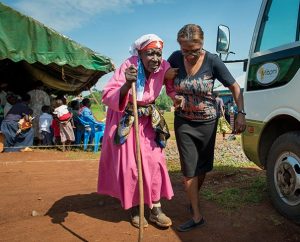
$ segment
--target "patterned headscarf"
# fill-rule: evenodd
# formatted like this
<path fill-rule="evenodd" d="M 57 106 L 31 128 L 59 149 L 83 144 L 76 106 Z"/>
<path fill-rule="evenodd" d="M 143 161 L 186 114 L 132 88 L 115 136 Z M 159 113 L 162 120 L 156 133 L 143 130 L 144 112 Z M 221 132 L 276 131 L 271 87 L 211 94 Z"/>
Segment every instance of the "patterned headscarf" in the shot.
<path fill-rule="evenodd" d="M 141 50 L 146 50 L 152 48 L 157 48 L 162 49 L 163 47 L 163 41 L 157 35 L 153 34 L 148 34 L 142 36 L 135 41 L 132 45 L 129 51 L 132 56 L 138 56 L 138 51 Z M 137 66 L 138 72 L 136 84 L 137 96 L 137 101 L 142 101 L 146 79 L 146 77 L 144 71 L 143 64 L 140 58 L 138 58 L 138 61 Z"/>
<path fill-rule="evenodd" d="M 136 40 L 134 42 L 131 46 L 129 50 L 130 54 L 133 56 L 138 56 L 138 52 L 139 50 L 143 50 L 151 48 L 158 48 L 162 49 L 163 47 L 163 42 L 161 38 L 154 34 L 147 34 L 142 36 Z"/>

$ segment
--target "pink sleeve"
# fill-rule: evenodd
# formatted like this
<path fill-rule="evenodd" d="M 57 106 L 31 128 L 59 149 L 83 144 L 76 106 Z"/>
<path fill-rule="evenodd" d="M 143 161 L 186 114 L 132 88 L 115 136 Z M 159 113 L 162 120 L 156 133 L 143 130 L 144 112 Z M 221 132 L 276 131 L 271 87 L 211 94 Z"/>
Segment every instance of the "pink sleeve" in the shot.
<path fill-rule="evenodd" d="M 126 82 L 125 77 L 125 69 L 131 65 L 132 64 L 131 60 L 133 58 L 131 58 L 129 59 L 128 59 L 117 69 L 112 77 L 106 85 L 103 92 L 102 101 L 105 104 L 110 108 L 115 111 L 120 112 L 124 111 L 129 99 L 129 91 L 127 94 L 124 98 L 122 103 L 120 104 L 119 105 L 120 97 L 120 90 L 124 83 Z"/>
<path fill-rule="evenodd" d="M 174 80 L 165 80 L 164 83 L 165 81 L 166 92 L 168 96 L 172 99 L 174 99 L 176 94 L 176 92 L 174 86 Z M 167 61 L 168 65 L 169 65 L 167 71 L 170 67 L 171 68 L 169 63 Z"/>
<path fill-rule="evenodd" d="M 174 99 L 176 94 L 176 92 L 174 86 L 174 80 L 165 80 L 165 84 L 166 90 L 167 95 L 172 99 Z"/>

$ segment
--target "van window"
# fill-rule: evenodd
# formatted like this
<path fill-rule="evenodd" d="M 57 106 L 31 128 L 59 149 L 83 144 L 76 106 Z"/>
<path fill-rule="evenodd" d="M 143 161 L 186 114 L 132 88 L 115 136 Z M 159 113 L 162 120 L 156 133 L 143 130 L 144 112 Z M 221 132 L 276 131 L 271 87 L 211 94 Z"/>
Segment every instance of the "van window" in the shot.
<path fill-rule="evenodd" d="M 299 0 L 292 0 L 286 1 L 278 0 L 269 1 L 269 7 L 268 5 L 264 14 L 263 19 L 258 36 L 257 44 L 254 52 L 266 50 L 286 44 L 292 43 L 299 39 L 297 29 L 297 24 L 299 8 Z"/>

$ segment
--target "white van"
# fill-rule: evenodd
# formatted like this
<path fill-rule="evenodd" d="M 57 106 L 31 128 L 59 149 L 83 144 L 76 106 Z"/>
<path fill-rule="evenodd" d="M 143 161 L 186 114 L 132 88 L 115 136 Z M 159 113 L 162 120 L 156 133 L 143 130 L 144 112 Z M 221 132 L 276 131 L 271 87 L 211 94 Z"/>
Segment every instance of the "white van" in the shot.
<path fill-rule="evenodd" d="M 247 63 L 246 81 L 244 88 L 244 93 L 247 128 L 242 137 L 243 148 L 247 157 L 261 167 L 267 169 L 267 180 L 270 196 L 274 205 L 282 214 L 300 224 L 300 69 L 300 43 L 299 39 L 300 31 L 300 0 L 263 0 L 253 36 Z M 219 26 L 217 46 L 217 52 L 228 56 L 229 50 L 229 29 L 224 26 Z"/>

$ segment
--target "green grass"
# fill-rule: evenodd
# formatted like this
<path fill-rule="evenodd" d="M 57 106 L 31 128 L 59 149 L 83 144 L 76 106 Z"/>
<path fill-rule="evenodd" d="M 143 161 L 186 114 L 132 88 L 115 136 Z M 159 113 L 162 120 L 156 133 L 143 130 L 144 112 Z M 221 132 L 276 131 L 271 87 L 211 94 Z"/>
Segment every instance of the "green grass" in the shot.
<path fill-rule="evenodd" d="M 215 157 L 214 166 L 214 170 L 218 171 L 229 172 L 230 172 L 239 168 L 257 168 L 257 165 L 250 161 L 247 161 L 243 160 L 242 162 L 236 161 L 237 160 L 232 158 L 232 153 L 227 153 L 223 152 L 221 156 L 221 159 L 216 158 L 216 155 Z"/>
<path fill-rule="evenodd" d="M 213 184 L 204 185 L 201 194 L 205 199 L 215 202 L 219 206 L 226 210 L 234 210 L 249 204 L 253 204 L 261 202 L 266 196 L 266 184 L 265 177 L 261 173 L 253 176 L 246 176 L 247 169 L 257 167 L 255 164 L 249 161 L 233 159 L 232 153 L 221 149 L 220 155 L 215 157 L 214 166 L 214 171 L 221 172 L 223 176 L 221 183 L 217 185 Z M 168 161 L 168 169 L 171 174 L 176 176 L 181 177 L 180 166 L 180 161 Z M 170 131 L 174 131 L 174 112 L 165 112 L 164 117 L 168 126 Z M 100 110 L 100 109 L 96 104 L 91 107 L 93 113 L 98 120 L 101 120 L 105 118 L 106 113 Z M 95 154 L 91 153 L 86 155 L 86 157 L 93 158 L 99 157 L 99 153 Z M 241 142 L 240 138 L 238 135 L 236 140 L 231 141 L 233 146 Z M 228 182 L 228 185 L 222 184 L 226 179 L 230 179 L 232 175 L 233 179 Z M 70 158 L 76 157 L 76 154 L 72 154 Z M 175 135 L 173 134 L 171 140 L 175 139 Z"/>
<path fill-rule="evenodd" d="M 174 112 L 164 112 L 164 117 L 168 126 L 168 127 L 170 131 L 174 131 Z"/>
<path fill-rule="evenodd" d="M 256 176 L 244 180 L 243 182 L 230 182 L 231 187 L 227 187 L 223 185 L 219 191 L 217 185 L 207 187 L 203 187 L 201 194 L 205 199 L 215 202 L 219 206 L 226 210 L 230 210 L 237 209 L 245 205 L 252 204 L 260 203 L 266 196 L 266 181 L 265 177 L 261 176 Z"/>
<path fill-rule="evenodd" d="M 92 112 L 97 120 L 101 120 L 105 118 L 106 116 L 106 112 L 102 111 L 98 105 L 97 104 L 93 104 L 91 107 Z M 165 112 L 164 115 L 164 117 L 168 126 L 170 131 L 174 131 L 174 112 Z"/>
<path fill-rule="evenodd" d="M 170 173 L 179 173 L 181 171 L 179 159 L 178 161 L 171 161 L 167 160 L 167 164 L 168 170 Z"/>

